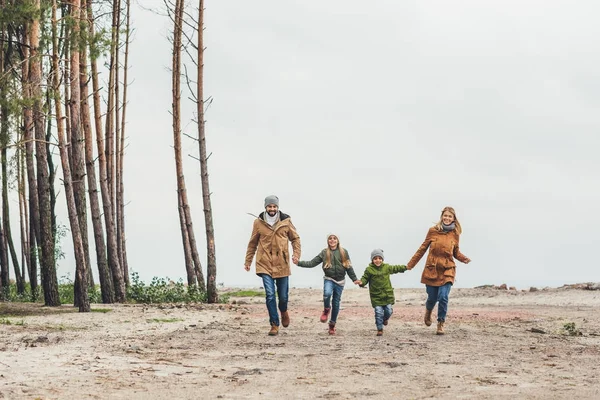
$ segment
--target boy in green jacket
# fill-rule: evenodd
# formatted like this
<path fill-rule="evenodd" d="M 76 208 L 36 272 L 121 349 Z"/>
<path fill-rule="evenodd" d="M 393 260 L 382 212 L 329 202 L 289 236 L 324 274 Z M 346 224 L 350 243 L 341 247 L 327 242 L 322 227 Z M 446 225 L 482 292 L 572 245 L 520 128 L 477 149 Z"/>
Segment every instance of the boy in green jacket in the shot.
<path fill-rule="evenodd" d="M 391 283 L 390 274 L 403 273 L 408 269 L 405 265 L 391 265 L 384 263 L 383 249 L 376 249 L 371 252 L 371 262 L 365 271 L 360 281 L 359 285 L 363 287 L 369 284 L 369 292 L 371 301 L 375 314 L 375 321 L 377 329 L 377 336 L 383 336 L 383 326 L 388 324 L 389 319 L 393 313 L 392 306 L 395 302 L 394 290 Z"/>

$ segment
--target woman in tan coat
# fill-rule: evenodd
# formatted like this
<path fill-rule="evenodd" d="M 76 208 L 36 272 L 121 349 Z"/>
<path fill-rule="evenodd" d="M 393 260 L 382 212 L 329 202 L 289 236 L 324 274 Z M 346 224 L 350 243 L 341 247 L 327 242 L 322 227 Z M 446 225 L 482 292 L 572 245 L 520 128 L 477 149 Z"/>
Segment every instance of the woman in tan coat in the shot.
<path fill-rule="evenodd" d="M 415 267 L 429 248 L 429 251 L 420 283 L 426 284 L 427 297 L 424 321 L 428 327 L 432 324 L 431 316 L 433 308 L 438 302 L 437 325 L 437 335 L 444 335 L 444 325 L 446 317 L 450 290 L 454 282 L 456 271 L 455 259 L 467 264 L 472 261 L 459 251 L 459 237 L 462 231 L 461 226 L 452 207 L 445 207 L 442 211 L 439 222 L 428 230 L 425 240 L 407 264 L 409 270 Z"/>

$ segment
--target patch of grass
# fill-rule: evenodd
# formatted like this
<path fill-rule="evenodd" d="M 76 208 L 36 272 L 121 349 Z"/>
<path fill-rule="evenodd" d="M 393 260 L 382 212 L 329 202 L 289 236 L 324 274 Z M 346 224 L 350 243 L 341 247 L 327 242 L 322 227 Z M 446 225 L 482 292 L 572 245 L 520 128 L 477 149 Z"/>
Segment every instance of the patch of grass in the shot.
<path fill-rule="evenodd" d="M 228 297 L 261 297 L 265 295 L 264 291 L 246 290 L 242 290 L 238 291 L 225 293 Z"/>
<path fill-rule="evenodd" d="M 177 318 L 155 318 L 151 319 L 147 319 L 146 322 L 151 323 L 170 323 L 183 321 L 183 319 Z"/>
<path fill-rule="evenodd" d="M 575 323 L 573 322 L 568 322 L 570 323 L 565 323 L 563 326 L 564 333 L 570 336 L 581 336 L 582 332 L 578 329 L 577 328 Z"/>
<path fill-rule="evenodd" d="M 104 308 L 95 308 L 90 310 L 92 311 L 90 312 L 103 313 L 107 313 L 112 311 L 112 309 Z"/>
<path fill-rule="evenodd" d="M 139 274 L 135 272 L 131 276 L 131 283 L 127 291 L 127 298 L 130 302 L 147 304 L 168 303 L 205 303 L 207 298 L 205 291 L 201 291 L 198 287 L 185 285 L 181 279 L 176 283 L 167 278 L 154 277 L 148 286 L 139 278 Z"/>

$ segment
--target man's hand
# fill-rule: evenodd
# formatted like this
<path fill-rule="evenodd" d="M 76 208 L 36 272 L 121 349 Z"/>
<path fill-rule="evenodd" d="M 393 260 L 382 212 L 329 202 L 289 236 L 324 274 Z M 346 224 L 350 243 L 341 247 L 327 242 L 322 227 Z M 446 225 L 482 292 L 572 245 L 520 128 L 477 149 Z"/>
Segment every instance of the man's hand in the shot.
<path fill-rule="evenodd" d="M 251 265 L 249 264 L 245 265 L 244 264 L 244 268 L 246 271 L 250 271 L 250 269 Z"/>
<path fill-rule="evenodd" d="M 296 265 L 298 264 L 299 260 L 297 256 L 293 255 L 292 258 L 292 262 Z"/>

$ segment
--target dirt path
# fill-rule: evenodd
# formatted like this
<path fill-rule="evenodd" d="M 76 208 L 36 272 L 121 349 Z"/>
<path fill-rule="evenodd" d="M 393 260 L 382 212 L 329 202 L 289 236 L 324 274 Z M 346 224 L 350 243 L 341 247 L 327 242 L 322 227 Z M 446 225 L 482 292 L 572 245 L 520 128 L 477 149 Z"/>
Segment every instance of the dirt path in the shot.
<path fill-rule="evenodd" d="M 345 291 L 336 336 L 328 336 L 325 324 L 317 322 L 322 303 L 320 290 L 292 289 L 290 303 L 292 323 L 276 337 L 267 337 L 268 326 L 263 298 L 235 299 L 237 304 L 210 306 L 151 307 L 123 305 L 94 307 L 112 311 L 80 314 L 67 307 L 60 313 L 29 305 L 30 315 L 23 317 L 11 316 L 12 305 L 0 304 L 0 399 L 155 399 L 167 398 L 198 399 L 295 398 L 304 399 L 463 398 L 492 399 L 509 397 L 538 399 L 567 398 L 591 399 L 600 398 L 600 317 L 597 311 L 600 304 L 600 291 L 553 289 L 530 293 L 487 289 L 456 289 L 451 294 L 446 336 L 436 336 L 434 326 L 427 327 L 421 322 L 425 292 L 420 289 L 398 290 L 394 314 L 382 337 L 377 338 L 367 290 L 351 289 Z M 573 322 L 572 336 L 563 328 Z"/>

